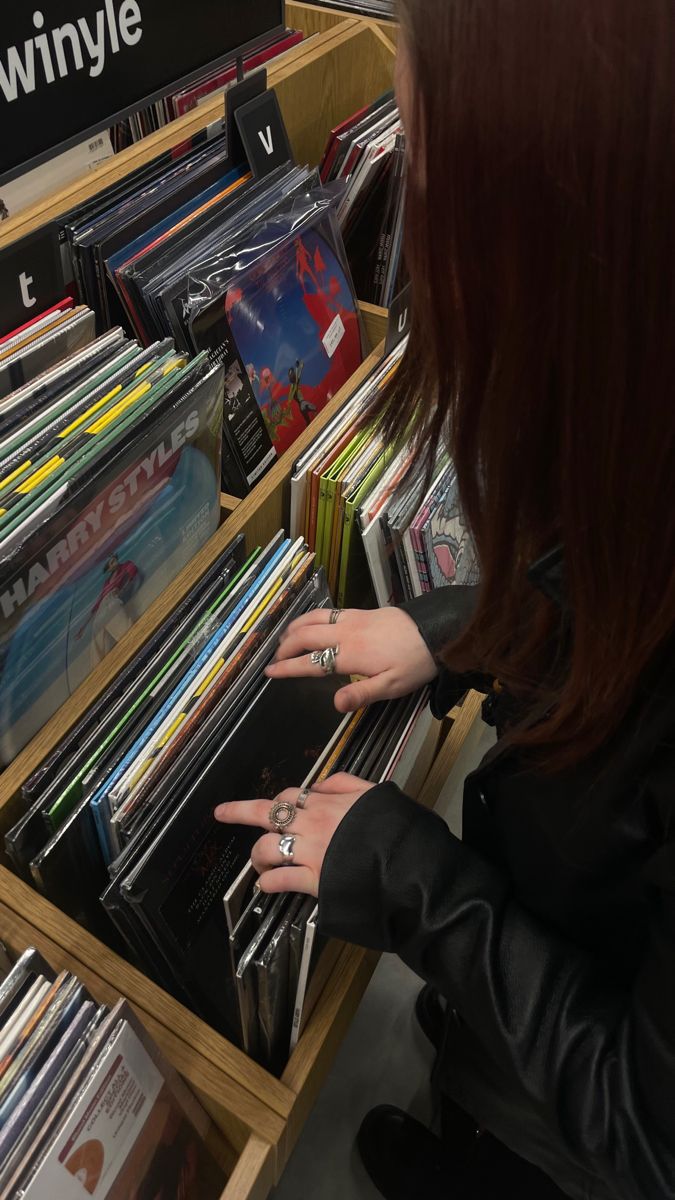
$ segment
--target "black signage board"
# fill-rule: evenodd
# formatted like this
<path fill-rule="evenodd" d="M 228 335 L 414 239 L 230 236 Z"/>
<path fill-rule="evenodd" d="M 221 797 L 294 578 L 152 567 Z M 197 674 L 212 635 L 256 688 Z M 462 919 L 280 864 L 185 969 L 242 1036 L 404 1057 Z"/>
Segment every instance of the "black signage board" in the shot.
<path fill-rule="evenodd" d="M 246 152 L 235 120 L 236 110 L 262 94 L 267 90 L 267 72 L 265 67 L 253 72 L 230 87 L 226 93 L 225 102 L 225 113 L 227 137 L 227 147 L 230 160 L 234 163 L 239 163 L 246 160 Z M 237 65 L 240 67 L 241 59 Z"/>
<path fill-rule="evenodd" d="M 57 228 L 51 225 L 42 228 L 0 251 L 0 333 L 5 333 L 19 327 L 65 297 L 66 291 L 63 278 Z"/>
<path fill-rule="evenodd" d="M 287 162 L 293 162 L 293 154 L 275 91 L 266 91 L 260 95 L 244 104 L 237 107 L 234 114 L 235 120 L 248 161 L 256 178 L 262 178 Z"/>
<path fill-rule="evenodd" d="M 388 326 L 385 347 L 385 355 L 389 355 L 410 331 L 412 318 L 412 284 L 408 282 L 393 300 L 389 312 Z"/>
<path fill-rule="evenodd" d="M 245 52 L 285 26 L 285 0 L 173 0 L 36 0 L 32 3 L 9 3 L 3 6 L 0 41 L 0 184 L 118 121 L 131 112 L 190 82 L 207 68 L 216 67 L 239 49 Z"/>

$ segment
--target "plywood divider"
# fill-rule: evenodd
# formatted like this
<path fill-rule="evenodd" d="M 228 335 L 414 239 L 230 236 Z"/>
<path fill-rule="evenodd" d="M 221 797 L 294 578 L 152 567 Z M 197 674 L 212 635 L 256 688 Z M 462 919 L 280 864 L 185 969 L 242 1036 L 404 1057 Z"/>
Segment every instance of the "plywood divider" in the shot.
<path fill-rule="evenodd" d="M 418 797 L 419 802 L 427 807 L 434 808 L 446 781 L 456 763 L 462 748 L 475 723 L 479 718 L 484 697 L 473 691 L 467 694 L 462 705 L 456 711 L 456 716 L 434 762 Z"/>
<path fill-rule="evenodd" d="M 360 308 L 370 345 L 374 348 L 386 339 L 388 323 L 388 309 L 365 302 L 360 302 Z"/>
<path fill-rule="evenodd" d="M 349 10 L 294 0 L 286 0 L 287 22 L 295 28 L 301 28 L 308 33 L 332 28 L 346 18 L 354 16 Z M 399 35 L 399 26 L 394 19 L 366 17 L 359 17 L 363 24 L 379 31 L 388 39 L 394 49 Z"/>

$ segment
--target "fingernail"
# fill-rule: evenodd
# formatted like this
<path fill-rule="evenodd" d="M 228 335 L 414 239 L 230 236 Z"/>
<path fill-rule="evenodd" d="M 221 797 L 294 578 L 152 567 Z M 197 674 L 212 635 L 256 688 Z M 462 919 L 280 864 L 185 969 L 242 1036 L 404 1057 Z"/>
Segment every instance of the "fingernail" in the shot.
<path fill-rule="evenodd" d="M 262 890 L 259 881 L 254 884 L 253 890 L 253 894 L 256 895 L 260 894 Z"/>

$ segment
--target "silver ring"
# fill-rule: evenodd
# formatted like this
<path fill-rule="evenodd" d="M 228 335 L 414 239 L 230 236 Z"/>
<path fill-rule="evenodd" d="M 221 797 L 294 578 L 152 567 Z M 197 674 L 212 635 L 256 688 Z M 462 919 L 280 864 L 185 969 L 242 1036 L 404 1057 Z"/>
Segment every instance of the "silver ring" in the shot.
<path fill-rule="evenodd" d="M 307 798 L 308 800 L 310 793 L 310 788 L 303 788 L 299 794 L 298 798 L 296 802 L 296 810 L 304 810 L 306 807 Z"/>
<path fill-rule="evenodd" d="M 279 851 L 285 861 L 292 861 L 294 857 L 294 847 L 296 839 L 295 836 L 286 834 L 279 839 Z"/>
<path fill-rule="evenodd" d="M 340 647 L 337 646 L 333 647 L 329 647 L 322 651 L 313 651 L 310 657 L 311 664 L 315 666 L 320 666 L 324 673 L 327 675 L 333 674 L 336 669 L 336 660 Z"/>
<path fill-rule="evenodd" d="M 333 609 L 330 614 L 329 621 L 329 625 L 335 625 L 337 622 L 343 610 L 339 609 Z"/>
<path fill-rule="evenodd" d="M 288 802 L 276 802 L 269 811 L 269 822 L 276 831 L 281 832 L 292 824 L 296 815 L 296 807 Z"/>

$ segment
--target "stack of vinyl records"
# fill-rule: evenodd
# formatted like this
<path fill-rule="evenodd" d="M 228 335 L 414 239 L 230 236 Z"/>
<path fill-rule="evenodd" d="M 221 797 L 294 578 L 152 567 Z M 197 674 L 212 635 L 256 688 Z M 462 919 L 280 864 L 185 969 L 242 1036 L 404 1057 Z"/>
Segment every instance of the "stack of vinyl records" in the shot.
<path fill-rule="evenodd" d="M 223 93 L 238 80 L 237 56 L 233 55 L 230 60 L 205 73 L 182 89 L 133 114 L 110 130 L 115 151 L 119 151 L 161 128 L 219 94 Z M 279 60 L 285 54 L 304 40 L 303 32 L 288 28 L 278 34 L 274 34 L 253 52 L 245 56 L 242 61 L 243 76 Z"/>
<path fill-rule="evenodd" d="M 430 720 L 425 693 L 345 717 L 336 712 L 333 696 L 346 681 L 337 675 L 305 680 L 270 680 L 264 673 L 286 625 L 303 612 L 332 603 L 326 584 L 302 538 L 291 541 L 281 533 L 245 558 L 241 536 L 224 553 L 138 655 L 24 786 L 25 814 L 6 837 L 6 849 L 17 870 L 60 907 L 109 942 L 117 943 L 144 971 L 270 1069 L 280 1072 L 302 1025 L 308 981 L 315 958 L 316 905 L 290 896 L 268 900 L 254 895 L 249 855 L 259 831 L 216 823 L 213 811 L 221 801 L 273 797 L 286 787 L 305 785 L 334 771 L 351 770 L 373 781 L 392 778 L 405 785 Z"/>
<path fill-rule="evenodd" d="M 396 10 L 395 0 L 312 0 L 321 6 L 336 8 L 349 12 L 357 13 L 363 16 L 386 18 L 393 18 Z"/>
<path fill-rule="evenodd" d="M 99 331 L 116 322 L 132 331 L 143 344 L 170 335 L 185 352 L 208 351 L 212 362 L 223 363 L 226 381 L 223 469 L 223 490 L 242 497 L 290 445 L 363 362 L 364 343 L 360 315 L 335 213 L 335 196 L 324 191 L 317 173 L 288 165 L 257 181 L 244 166 L 231 167 L 222 125 L 216 125 L 176 160 L 157 159 L 59 220 L 60 244 L 80 295 L 96 313 Z"/>
<path fill-rule="evenodd" d="M 478 577 L 475 548 L 460 506 L 455 469 L 442 447 L 438 453 L 431 486 L 425 489 L 423 475 L 414 468 L 410 447 L 386 445 L 377 428 L 367 423 L 368 406 L 394 376 L 406 345 L 403 341 L 371 374 L 324 429 L 321 435 L 294 465 L 291 483 L 291 531 L 303 535 L 316 555 L 317 564 L 324 567 L 340 608 L 362 604 L 370 591 L 370 601 L 382 606 L 407 600 L 433 588 L 458 583 L 475 583 Z"/>
<path fill-rule="evenodd" d="M 406 164 L 405 141 L 401 119 L 393 96 L 390 92 L 355 114 L 331 131 L 320 168 L 323 183 L 339 180 L 345 181 L 345 190 L 338 207 L 338 217 L 357 293 L 362 300 L 388 307 L 407 281 L 402 254 Z"/>
<path fill-rule="evenodd" d="M 40 374 L 90 343 L 95 335 L 95 315 L 85 306 L 75 306 L 73 300 L 66 298 L 48 310 L 37 315 L 20 327 L 0 338 L 0 398 L 5 397 Z M 2 420 L 0 433 L 4 432 L 6 423 Z"/>
<path fill-rule="evenodd" d="M 226 1179 L 204 1143 L 212 1123 L 174 1070 L 163 1058 L 127 1004 L 120 1000 L 112 1010 L 97 1006 L 75 976 L 63 970 L 57 977 L 36 949 L 27 949 L 13 966 L 7 961 L 0 973 L 0 1195 L 40 1200 L 83 1193 L 109 1200 L 124 1200 L 131 1196 L 179 1195 L 187 1200 L 218 1200 Z"/>
<path fill-rule="evenodd" d="M 168 338 L 143 349 L 115 327 L 0 400 L 0 762 L 10 762 L 218 528 L 223 376 L 204 353 L 189 363 Z M 45 339 L 60 346 L 50 358 L 92 336 L 94 323 L 90 310 L 59 307 L 35 323 L 34 348 Z M 16 379 L 34 373 L 23 368 Z"/>

